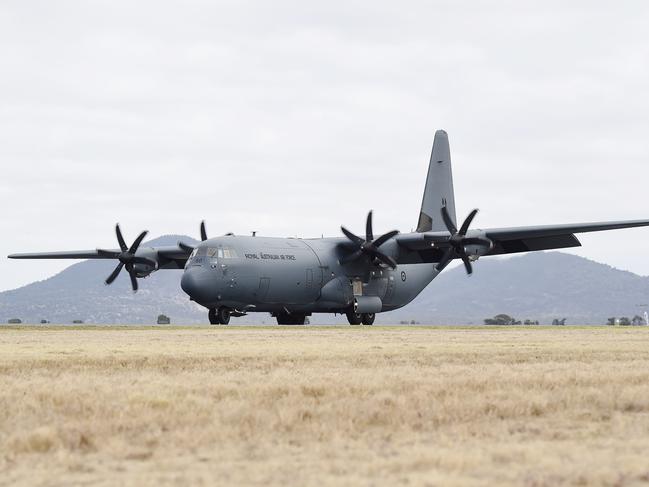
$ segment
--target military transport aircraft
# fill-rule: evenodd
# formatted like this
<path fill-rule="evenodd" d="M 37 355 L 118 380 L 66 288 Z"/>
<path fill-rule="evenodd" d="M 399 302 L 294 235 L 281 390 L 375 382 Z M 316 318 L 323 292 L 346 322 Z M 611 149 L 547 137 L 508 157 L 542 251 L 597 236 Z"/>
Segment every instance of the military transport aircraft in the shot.
<path fill-rule="evenodd" d="M 191 299 L 208 309 L 211 324 L 228 324 L 231 317 L 240 317 L 252 312 L 269 312 L 282 324 L 304 324 L 306 317 L 314 313 L 345 313 L 350 324 L 373 324 L 376 313 L 397 309 L 409 303 L 454 259 L 461 259 L 468 274 L 473 273 L 473 263 L 478 257 L 580 246 L 576 233 L 648 226 L 649 220 L 645 220 L 485 229 L 469 229 L 478 209 L 472 211 L 458 227 L 456 216 L 449 146 L 447 132 L 436 131 L 417 228 L 415 232 L 402 234 L 395 230 L 378 236 L 373 233 L 372 211 L 368 213 L 364 236 L 359 236 L 341 226 L 344 237 L 309 239 L 227 235 L 208 239 L 204 223 L 201 224 L 201 242 L 195 246 L 181 242 L 171 247 L 141 247 L 147 232 L 143 232 L 128 247 L 118 224 L 116 231 L 119 249 L 9 255 L 14 259 L 114 259 L 119 263 L 104 283 L 111 284 L 124 268 L 128 272 L 134 292 L 138 289 L 138 279 L 163 269 L 184 269 L 181 286 Z"/>

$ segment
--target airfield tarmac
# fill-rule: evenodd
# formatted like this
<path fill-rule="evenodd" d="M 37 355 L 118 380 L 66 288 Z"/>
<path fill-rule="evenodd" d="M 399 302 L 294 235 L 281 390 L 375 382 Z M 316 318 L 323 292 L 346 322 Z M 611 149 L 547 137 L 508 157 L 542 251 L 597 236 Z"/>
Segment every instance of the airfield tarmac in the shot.
<path fill-rule="evenodd" d="M 396 327 L 222 327 L 178 328 L 16 328 L 0 327 L 0 485 L 180 485 L 251 484 L 300 485 L 508 485 L 632 485 L 649 483 L 649 328 L 569 327 L 458 328 Z"/>

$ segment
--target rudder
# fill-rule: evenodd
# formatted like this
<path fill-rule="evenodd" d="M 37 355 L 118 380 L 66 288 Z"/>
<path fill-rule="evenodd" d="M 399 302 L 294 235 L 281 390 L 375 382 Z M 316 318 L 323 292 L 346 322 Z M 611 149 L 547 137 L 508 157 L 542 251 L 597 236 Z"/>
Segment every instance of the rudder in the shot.
<path fill-rule="evenodd" d="M 420 215 L 416 232 L 437 231 L 448 231 L 441 217 L 441 206 L 446 206 L 449 214 L 454 223 L 457 223 L 456 216 L 449 142 L 447 133 L 442 130 L 438 130 L 435 135 Z"/>

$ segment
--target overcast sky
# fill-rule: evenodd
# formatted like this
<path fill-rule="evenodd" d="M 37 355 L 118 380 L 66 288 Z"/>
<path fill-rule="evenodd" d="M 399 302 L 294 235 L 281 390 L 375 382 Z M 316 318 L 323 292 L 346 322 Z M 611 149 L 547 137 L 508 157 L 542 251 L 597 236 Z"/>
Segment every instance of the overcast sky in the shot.
<path fill-rule="evenodd" d="M 444 127 L 450 138 L 459 219 L 478 206 L 477 227 L 649 218 L 649 27 L 649 1 L 522 2 L 246 1 L 1 1 L 0 7 L 0 256 L 15 252 L 77 249 L 115 246 L 114 224 L 120 221 L 129 241 L 145 228 L 155 236 L 172 233 L 198 235 L 199 222 L 206 218 L 210 234 L 258 232 L 268 236 L 336 236 L 342 223 L 361 233 L 367 211 L 374 208 L 376 229 L 409 231 L 416 225 L 434 131 Z M 649 228 L 581 236 L 584 246 L 574 253 L 631 271 L 649 275 Z M 10 289 L 51 275 L 71 263 L 11 261 L 0 259 L 0 289 Z"/>

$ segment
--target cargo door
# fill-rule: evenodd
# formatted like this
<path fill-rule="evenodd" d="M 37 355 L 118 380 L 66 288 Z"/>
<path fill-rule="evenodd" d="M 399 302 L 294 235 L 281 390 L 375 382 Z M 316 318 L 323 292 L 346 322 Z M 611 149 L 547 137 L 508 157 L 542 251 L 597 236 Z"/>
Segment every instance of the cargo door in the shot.
<path fill-rule="evenodd" d="M 395 282 L 394 277 L 395 276 L 391 275 L 388 277 L 387 284 L 386 292 L 383 299 L 384 303 L 390 303 L 393 295 L 394 294 Z"/>

